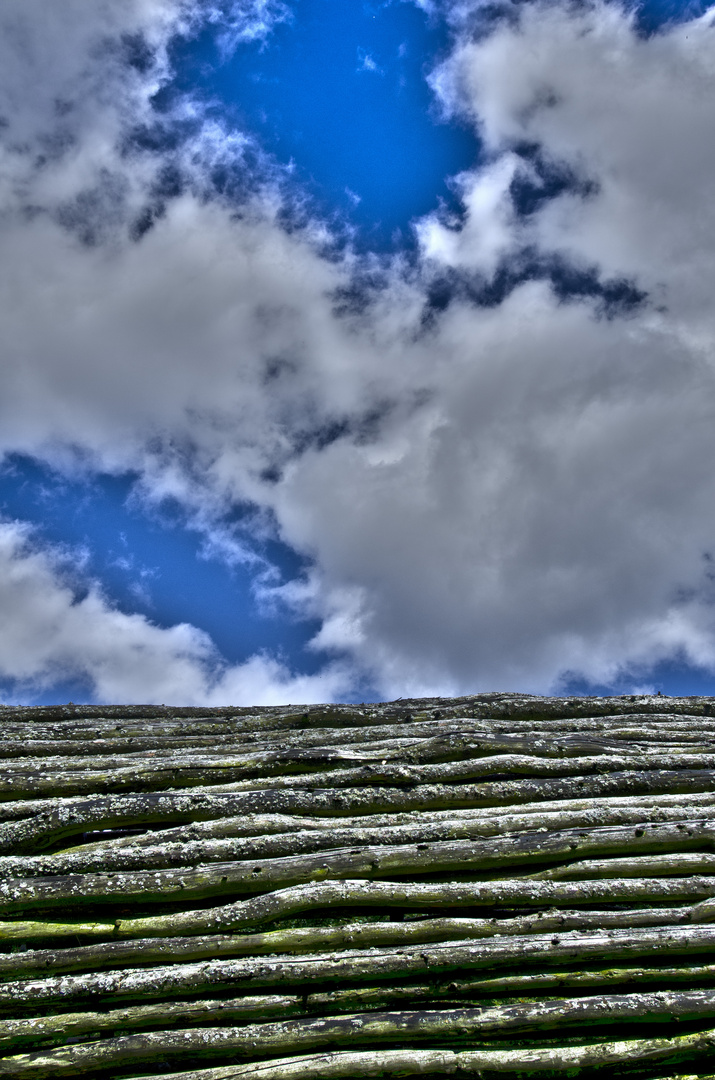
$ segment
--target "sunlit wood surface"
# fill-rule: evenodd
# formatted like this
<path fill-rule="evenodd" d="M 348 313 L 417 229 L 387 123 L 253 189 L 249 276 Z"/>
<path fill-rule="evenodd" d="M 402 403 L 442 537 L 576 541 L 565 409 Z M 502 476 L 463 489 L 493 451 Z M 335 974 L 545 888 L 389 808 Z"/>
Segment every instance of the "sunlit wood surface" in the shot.
<path fill-rule="evenodd" d="M 552 699 L 494 694 L 458 699 L 402 700 L 382 705 L 199 709 L 129 707 L 0 708 L 0 1076 L 43 1077 L 299 1080 L 377 1076 L 703 1077 L 715 1072 L 715 699 L 650 697 Z"/>

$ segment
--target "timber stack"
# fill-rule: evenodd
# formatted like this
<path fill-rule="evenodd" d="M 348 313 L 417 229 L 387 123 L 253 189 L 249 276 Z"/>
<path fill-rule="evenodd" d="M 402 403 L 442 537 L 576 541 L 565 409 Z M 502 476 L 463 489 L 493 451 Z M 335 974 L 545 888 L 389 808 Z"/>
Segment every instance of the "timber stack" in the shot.
<path fill-rule="evenodd" d="M 704 1078 L 715 1072 L 715 699 L 647 697 L 553 698 L 493 694 L 457 699 L 402 700 L 383 705 L 197 709 L 141 706 L 0 708 L 0 1077 L 158 1078 L 162 1080 L 319 1080 L 381 1076 Z"/>

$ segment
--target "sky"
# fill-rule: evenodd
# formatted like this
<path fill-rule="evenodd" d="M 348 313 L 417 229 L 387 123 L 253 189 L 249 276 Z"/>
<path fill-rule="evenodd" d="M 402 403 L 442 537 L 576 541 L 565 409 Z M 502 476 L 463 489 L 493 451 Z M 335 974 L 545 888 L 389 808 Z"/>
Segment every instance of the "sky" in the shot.
<path fill-rule="evenodd" d="M 612 0 L 144 0 L 4 0 L 0 10 L 0 700 L 6 703 L 96 702 L 253 705 L 372 700 L 504 690 L 538 693 L 715 694 L 715 201 L 715 7 L 660 0 L 625 6 Z"/>

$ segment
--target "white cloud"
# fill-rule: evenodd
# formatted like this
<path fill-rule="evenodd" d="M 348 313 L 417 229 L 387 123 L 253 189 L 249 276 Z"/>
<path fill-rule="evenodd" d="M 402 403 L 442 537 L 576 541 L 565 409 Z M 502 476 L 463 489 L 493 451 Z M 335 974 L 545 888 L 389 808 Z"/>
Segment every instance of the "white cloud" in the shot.
<path fill-rule="evenodd" d="M 227 0 L 198 4 L 194 1 L 188 4 L 194 21 L 201 23 L 212 22 L 219 28 L 219 43 L 225 56 L 234 51 L 239 44 L 267 38 L 277 23 L 292 19 L 291 7 L 280 0 Z"/>
<path fill-rule="evenodd" d="M 712 596 L 705 558 L 715 535 L 712 424 L 715 389 L 712 366 L 715 336 L 710 295 L 715 249 L 711 196 L 714 150 L 712 15 L 646 40 L 634 33 L 633 19 L 614 6 L 571 7 L 533 4 L 478 43 L 465 39 L 433 81 L 448 106 L 470 117 L 486 140 L 488 165 L 460 178 L 466 215 L 462 226 L 446 228 L 436 216 L 420 223 L 419 234 L 430 265 L 475 271 L 485 277 L 529 243 L 545 257 L 559 252 L 580 268 L 630 278 L 653 298 L 640 312 L 610 321 L 596 318 L 593 304 L 560 304 L 546 287 L 526 284 L 490 312 L 455 301 L 433 333 L 434 371 L 430 408 L 399 429 L 403 453 L 388 464 L 376 461 L 375 449 L 341 443 L 294 466 L 279 513 L 290 539 L 313 550 L 328 582 L 363 582 L 363 619 L 355 650 L 379 665 L 390 693 L 405 692 L 420 680 L 432 688 L 514 685 L 547 691 L 567 670 L 602 682 L 669 657 L 714 669 Z M 513 145 L 536 143 L 546 158 L 595 185 L 589 197 L 565 193 L 524 222 L 512 214 L 509 190 L 517 168 Z"/>
<path fill-rule="evenodd" d="M 384 71 L 379 66 L 375 60 L 367 51 L 362 48 L 358 48 L 357 55 L 358 61 L 358 65 L 356 69 L 359 72 L 366 72 L 378 74 L 384 74 Z"/>
<path fill-rule="evenodd" d="M 348 657 L 388 695 L 501 687 L 550 690 L 567 671 L 602 681 L 678 656 L 715 669 L 715 625 L 707 556 L 715 542 L 715 456 L 712 282 L 715 232 L 710 193 L 715 154 L 713 29 L 710 16 L 645 40 L 616 6 L 533 3 L 475 43 L 464 33 L 432 83 L 447 105 L 477 125 L 488 145 L 487 163 L 458 178 L 466 213 L 461 225 L 432 216 L 418 225 L 424 259 L 415 271 L 396 261 L 385 270 L 387 283 L 362 314 L 336 315 L 336 291 L 348 286 L 359 260 L 324 258 L 325 226 L 287 232 L 280 224 L 279 199 L 268 187 L 237 213 L 228 203 L 206 197 L 206 161 L 241 156 L 244 138 L 205 123 L 175 155 L 189 182 L 138 243 L 128 228 L 149 200 L 162 155 L 121 151 L 126 130 L 148 116 L 150 94 L 164 75 L 167 37 L 199 8 L 163 0 L 92 5 L 66 3 L 61 20 L 26 0 L 5 5 L 0 20 L 10 61 L 0 64 L 2 110 L 11 117 L 2 158 L 0 314 L 6 341 L 0 378 L 0 448 L 113 469 L 138 468 L 148 499 L 171 493 L 189 508 L 217 548 L 229 540 L 211 532 L 214 512 L 240 500 L 251 500 L 285 540 L 315 561 L 309 581 L 280 590 L 281 598 L 323 621 L 314 645 Z M 2 530 L 0 582 L 16 631 L 0 633 L 0 670 L 36 685 L 68 670 L 84 673 L 102 700 L 245 701 L 326 699 L 346 692 L 347 667 L 299 682 L 272 658 L 256 657 L 238 668 L 222 668 L 207 638 L 191 627 L 162 628 L 113 610 L 96 587 L 74 604 L 52 555 L 27 546 L 16 526 Z M 606 279 L 624 276 L 651 296 L 643 308 L 607 319 L 594 299 L 562 303 L 545 281 L 525 281 L 492 307 L 479 307 L 457 292 L 447 309 L 422 320 L 428 292 L 442 275 L 487 281 L 502 264 L 522 265 L 527 246 L 544 261 L 555 254 Z M 530 175 L 514 144 L 527 142 L 592 185 L 589 196 L 566 190 L 523 220 L 512 209 L 512 182 Z M 105 60 L 122 33 L 141 33 L 152 43 L 154 63 L 142 71 Z M 82 243 L 61 212 L 72 206 L 95 221 L 94 245 Z M 38 146 L 57 146 L 38 164 Z"/>
<path fill-rule="evenodd" d="M 647 290 L 667 290 L 667 308 L 683 304 L 693 316 L 695 306 L 704 310 L 715 249 L 715 219 L 712 209 L 710 176 L 715 160 L 715 116 L 710 106 L 713 89 L 715 28 L 712 11 L 695 20 L 644 39 L 634 31 L 635 14 L 627 15 L 615 4 L 598 3 L 570 9 L 564 5 L 530 4 L 521 9 L 518 30 L 504 24 L 481 43 L 464 41 L 432 81 L 448 108 L 471 115 L 491 151 L 502 159 L 514 142 L 539 144 L 552 160 L 563 162 L 598 187 L 589 199 L 566 194 L 540 211 L 532 237 L 543 249 L 559 248 L 577 260 L 596 263 L 604 275 L 633 275 Z"/>
<path fill-rule="evenodd" d="M 501 264 L 513 254 L 523 231 L 519 226 L 510 193 L 510 185 L 518 174 L 525 171 L 517 155 L 507 152 L 476 175 L 468 173 L 456 178 L 454 186 L 458 189 L 465 214 L 463 221 L 446 223 L 437 215 L 428 216 L 416 224 L 416 229 L 424 259 L 438 263 L 440 267 L 480 273 L 491 279 Z"/>
<path fill-rule="evenodd" d="M 193 705 L 306 703 L 328 699 L 348 688 L 349 671 L 335 664 L 316 676 L 296 676 L 276 659 L 256 654 L 243 664 L 232 666 L 222 664 L 208 636 L 187 623 L 161 629 L 140 615 L 124 613 L 112 607 L 94 583 L 82 598 L 77 597 L 68 578 L 67 554 L 38 549 L 32 542 L 32 535 L 18 523 L 0 522 L 0 683 L 10 686 L 12 696 L 23 700 L 29 687 L 33 692 L 71 677 L 88 684 L 93 698 L 100 702 L 155 702 Z"/>
<path fill-rule="evenodd" d="M 227 53 L 243 41 L 266 38 L 275 24 L 289 17 L 289 9 L 279 0 L 95 0 L 70 0 L 48 6 L 43 0 L 5 0 L 0 11 L 0 206 L 56 215 L 66 224 L 83 220 L 93 238 L 106 239 L 142 209 L 165 164 L 133 137 L 144 128 L 157 124 L 150 100 L 171 75 L 167 48 L 173 37 L 190 35 L 207 22 L 220 25 L 219 42 Z M 197 104 L 186 97 L 176 107 L 174 119 L 193 120 L 201 125 L 192 149 L 207 165 L 239 156 L 247 140 L 222 134 L 220 149 L 215 124 L 203 118 Z"/>

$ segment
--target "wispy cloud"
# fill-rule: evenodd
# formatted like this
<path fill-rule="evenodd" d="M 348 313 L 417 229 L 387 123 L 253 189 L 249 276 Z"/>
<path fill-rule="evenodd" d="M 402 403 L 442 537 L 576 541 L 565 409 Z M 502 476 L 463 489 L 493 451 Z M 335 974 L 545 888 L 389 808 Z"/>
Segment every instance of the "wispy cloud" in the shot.
<path fill-rule="evenodd" d="M 384 72 L 373 57 L 364 49 L 358 47 L 357 56 L 357 71 L 378 74 L 382 75 Z"/>
<path fill-rule="evenodd" d="M 188 7 L 193 24 L 204 25 L 211 22 L 219 28 L 218 42 L 222 51 L 225 56 L 231 53 L 242 43 L 256 41 L 265 41 L 278 24 L 290 20 L 293 16 L 291 6 L 281 0 L 213 0 L 209 3 L 200 4 L 193 0 L 189 0 Z"/>

